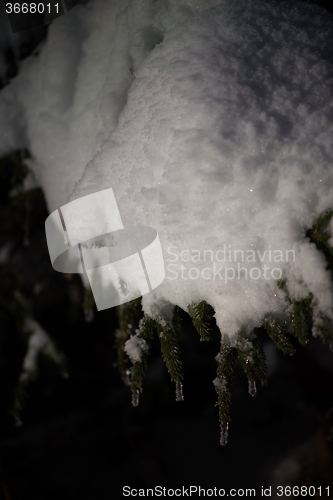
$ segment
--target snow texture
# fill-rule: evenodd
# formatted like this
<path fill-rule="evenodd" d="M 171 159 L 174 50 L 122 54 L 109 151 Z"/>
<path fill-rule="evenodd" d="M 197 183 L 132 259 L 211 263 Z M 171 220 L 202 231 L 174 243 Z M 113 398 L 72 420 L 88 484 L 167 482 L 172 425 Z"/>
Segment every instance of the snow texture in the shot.
<path fill-rule="evenodd" d="M 87 163 L 91 160 L 102 143 L 108 138 L 115 127 L 120 113 L 126 103 L 127 93 L 137 69 L 148 54 L 163 37 L 165 32 L 200 10 L 221 3 L 217 0 L 196 0 L 192 1 L 178 0 L 94 0 L 86 5 L 78 5 L 68 13 L 55 20 L 49 27 L 47 40 L 38 57 L 33 56 L 22 62 L 20 74 L 0 94 L 0 127 L 2 131 L 0 142 L 0 155 L 17 148 L 28 147 L 34 159 L 31 163 L 40 184 L 44 190 L 50 212 L 66 202 L 75 184 L 81 176 Z"/>
<path fill-rule="evenodd" d="M 333 17 L 312 3 L 274 0 L 232 1 L 208 10 L 203 8 L 220 2 L 142 2 L 110 2 L 100 0 L 78 7 L 52 24 L 48 40 L 39 57 L 27 60 L 18 77 L 1 92 L 0 113 L 6 112 L 9 123 L 0 139 L 0 151 L 25 145 L 32 151 L 37 178 L 45 190 L 50 211 L 69 200 L 112 187 L 124 225 L 140 224 L 154 227 L 158 231 L 166 265 L 166 277 L 162 285 L 142 299 L 144 311 L 152 317 L 169 319 L 172 303 L 187 310 L 189 305 L 205 300 L 214 307 L 216 320 L 221 332 L 236 337 L 239 331 L 249 332 L 271 314 L 281 318 L 290 308 L 286 293 L 297 300 L 313 293 L 316 314 L 332 318 L 333 288 L 324 258 L 305 237 L 305 228 L 311 226 L 317 217 L 332 206 L 333 194 L 333 98 Z M 277 289 L 277 278 L 286 278 L 287 289 Z"/>
<path fill-rule="evenodd" d="M 133 363 L 142 361 L 141 360 L 142 354 L 147 352 L 148 350 L 148 345 L 146 341 L 142 338 L 139 337 L 137 333 L 128 339 L 125 344 L 125 351 Z"/>

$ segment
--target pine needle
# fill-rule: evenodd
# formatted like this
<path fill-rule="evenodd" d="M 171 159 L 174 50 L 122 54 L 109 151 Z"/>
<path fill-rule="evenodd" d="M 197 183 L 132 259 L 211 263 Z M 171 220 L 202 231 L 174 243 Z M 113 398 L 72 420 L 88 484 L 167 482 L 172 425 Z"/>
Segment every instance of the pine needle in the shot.
<path fill-rule="evenodd" d="M 230 414 L 232 395 L 232 385 L 234 376 L 235 364 L 237 353 L 236 349 L 230 346 L 230 340 L 226 337 L 221 343 L 220 353 L 216 356 L 217 366 L 217 377 L 214 381 L 215 388 L 218 395 L 218 400 L 216 404 L 219 410 L 219 417 L 221 424 L 227 424 L 231 421 Z"/>
<path fill-rule="evenodd" d="M 210 322 L 213 316 L 214 312 L 213 308 L 205 301 L 199 303 L 190 307 L 189 312 L 194 326 L 199 334 L 202 341 L 211 341 L 212 339 L 210 333 L 212 329 L 210 326 Z"/>
<path fill-rule="evenodd" d="M 283 332 L 281 328 L 275 321 L 271 320 L 270 321 L 266 320 L 264 324 L 268 337 L 272 340 L 276 347 L 284 353 L 284 354 L 291 355 L 295 354 L 296 350 L 289 340 Z"/>

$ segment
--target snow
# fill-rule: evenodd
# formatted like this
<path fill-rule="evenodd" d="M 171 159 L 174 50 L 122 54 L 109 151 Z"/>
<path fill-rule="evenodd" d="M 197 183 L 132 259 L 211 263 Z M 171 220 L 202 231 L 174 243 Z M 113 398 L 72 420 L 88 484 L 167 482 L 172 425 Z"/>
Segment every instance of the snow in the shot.
<path fill-rule="evenodd" d="M 138 334 L 135 334 L 130 337 L 126 342 L 124 347 L 126 353 L 129 357 L 133 363 L 142 361 L 141 360 L 142 354 L 147 352 L 148 350 L 148 345 L 146 341 L 142 338 L 139 337 Z"/>
<path fill-rule="evenodd" d="M 56 364 L 61 364 L 63 360 L 63 356 L 59 353 L 51 339 L 38 323 L 30 318 L 27 318 L 25 324 L 25 329 L 31 333 L 28 342 L 27 351 L 24 358 L 20 377 L 20 381 L 24 381 L 35 375 L 37 368 L 38 355 L 42 352 L 50 357 Z"/>
<path fill-rule="evenodd" d="M 333 102 L 332 97 L 333 17 L 323 9 L 308 2 L 239 0 L 203 10 L 221 2 L 141 2 L 96 0 L 85 6 L 78 6 L 51 25 L 48 40 L 39 57 L 27 60 L 19 75 L 0 95 L 0 111 L 6 111 L 9 121 L 0 140 L 0 152 L 24 144 L 31 150 L 37 178 L 44 189 L 50 211 L 71 200 L 109 188 L 113 189 L 124 227 L 135 224 L 154 227 L 159 233 L 166 267 L 166 277 L 163 284 L 143 298 L 143 311 L 161 321 L 170 315 L 170 303 L 186 309 L 204 299 L 214 307 L 216 320 L 221 332 L 235 337 L 240 332 L 248 333 L 268 316 L 282 317 L 291 308 L 287 297 L 301 299 L 311 292 L 314 297 L 316 315 L 332 317 L 333 289 L 324 258 L 305 237 L 305 231 L 321 213 L 332 207 L 333 193 Z M 276 279 L 286 278 L 287 289 L 278 289 Z"/>
<path fill-rule="evenodd" d="M 120 113 L 126 102 L 128 90 L 137 67 L 167 30 L 198 11 L 219 4 L 219 0 L 196 0 L 190 5 L 188 1 L 144 0 L 94 0 L 85 5 L 77 5 L 69 13 L 56 19 L 49 27 L 47 40 L 38 57 L 31 57 L 22 63 L 20 74 L 2 91 L 0 99 L 0 128 L 3 132 L 0 141 L 0 155 L 19 147 L 28 147 L 34 158 L 30 164 L 44 190 L 50 211 L 65 203 L 87 164 L 115 127 Z"/>

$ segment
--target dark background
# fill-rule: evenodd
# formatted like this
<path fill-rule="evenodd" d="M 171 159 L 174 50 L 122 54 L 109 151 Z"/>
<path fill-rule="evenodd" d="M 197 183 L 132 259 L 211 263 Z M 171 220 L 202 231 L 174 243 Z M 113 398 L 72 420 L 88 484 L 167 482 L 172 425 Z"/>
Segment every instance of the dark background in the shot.
<path fill-rule="evenodd" d="M 123 383 L 116 369 L 115 333 L 118 323 L 116 308 L 96 313 L 92 322 L 86 322 L 83 309 L 84 291 L 79 276 L 68 277 L 52 269 L 46 245 L 44 223 L 48 214 L 42 192 L 38 188 L 24 194 L 19 188 L 25 173 L 21 152 L 0 159 L 0 471 L 1 477 L 0 498 L 7 500 L 60 500 L 78 499 L 83 500 L 121 498 L 123 486 L 151 488 L 158 485 L 170 488 L 193 485 L 209 488 L 256 488 L 259 497 L 261 486 L 296 485 L 330 486 L 333 495 L 332 410 L 333 404 L 333 353 L 316 338 L 290 358 L 279 353 L 269 341 L 263 338 L 268 364 L 268 388 L 259 388 L 255 399 L 248 394 L 246 377 L 238 367 L 234 386 L 232 416 L 228 446 L 219 446 L 219 426 L 215 391 L 212 381 L 216 375 L 215 357 L 219 350 L 219 334 L 215 331 L 213 343 L 201 343 L 188 318 L 184 316 L 180 339 L 185 371 L 184 386 L 185 402 L 175 402 L 175 389 L 166 372 L 157 343 L 153 347 L 143 394 L 138 408 L 132 408 L 130 391 Z M 67 358 L 69 378 L 63 377 L 56 368 L 43 357 L 39 358 L 39 376 L 26 388 L 26 394 L 20 395 L 17 384 L 27 344 L 22 327 L 22 312 L 19 297 L 23 297 L 32 317 L 39 322 Z M 16 74 L 19 60 L 30 54 L 47 34 L 47 25 L 30 30 L 24 37 L 19 51 L 7 50 L 7 73 L 3 86 Z M 18 426 L 12 412 L 18 400 L 23 401 L 20 417 L 23 425 Z M 8 195 L 14 186 L 17 190 L 17 196 Z"/>

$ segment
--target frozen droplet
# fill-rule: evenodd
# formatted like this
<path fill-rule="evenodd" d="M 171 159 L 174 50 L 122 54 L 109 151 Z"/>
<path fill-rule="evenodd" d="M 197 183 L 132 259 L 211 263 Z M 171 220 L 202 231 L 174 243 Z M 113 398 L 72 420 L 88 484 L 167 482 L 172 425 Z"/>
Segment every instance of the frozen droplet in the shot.
<path fill-rule="evenodd" d="M 131 372 L 128 368 L 126 371 L 122 373 L 122 379 L 125 386 L 129 387 L 131 384 Z"/>
<path fill-rule="evenodd" d="M 139 405 L 139 392 L 138 390 L 134 390 L 133 392 L 132 390 L 132 404 L 135 408 L 136 407 Z"/>
<path fill-rule="evenodd" d="M 263 387 L 267 387 L 268 382 L 267 379 L 268 378 L 262 378 L 261 381 L 261 386 Z"/>
<path fill-rule="evenodd" d="M 257 392 L 256 384 L 255 380 L 251 379 L 249 379 L 248 384 L 248 391 L 251 396 L 255 396 Z"/>
<path fill-rule="evenodd" d="M 220 428 L 220 445 L 224 446 L 227 444 L 228 440 L 228 436 L 229 422 L 225 423 L 221 423 Z"/>
<path fill-rule="evenodd" d="M 131 382 L 131 372 L 128 368 L 125 372 L 124 377 L 124 382 L 126 386 L 130 386 Z"/>
<path fill-rule="evenodd" d="M 69 379 L 69 375 L 66 371 L 64 374 L 63 372 L 63 376 L 65 379 Z"/>
<path fill-rule="evenodd" d="M 184 399 L 183 391 L 183 387 L 181 383 L 180 382 L 176 382 L 176 401 L 183 401 Z"/>

